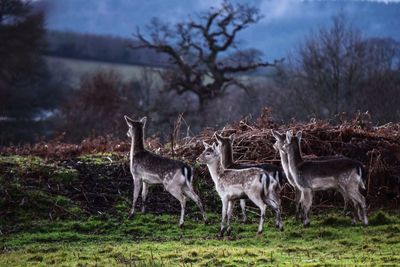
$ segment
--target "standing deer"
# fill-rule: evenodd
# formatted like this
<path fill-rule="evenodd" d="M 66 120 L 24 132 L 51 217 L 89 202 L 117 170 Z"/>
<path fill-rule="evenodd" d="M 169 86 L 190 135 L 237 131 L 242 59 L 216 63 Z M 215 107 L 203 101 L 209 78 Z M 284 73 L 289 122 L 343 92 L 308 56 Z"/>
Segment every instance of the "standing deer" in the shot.
<path fill-rule="evenodd" d="M 279 152 L 281 161 L 281 165 L 284 172 L 287 180 L 290 185 L 294 188 L 295 192 L 296 212 L 296 217 L 297 217 L 299 213 L 300 203 L 301 192 L 295 182 L 289 171 L 287 154 L 283 151 L 283 147 L 285 139 L 285 135 L 283 135 L 276 131 L 272 130 L 271 131 L 273 136 L 275 137 L 276 141 L 273 147 Z"/>
<path fill-rule="evenodd" d="M 364 197 L 360 192 L 360 187 L 365 189 L 362 177 L 364 173 L 364 168 L 360 162 L 345 157 L 325 160 L 304 160 L 301 155 L 300 149 L 301 131 L 294 136 L 291 130 L 286 133 L 286 139 L 281 151 L 287 155 L 288 163 L 288 170 L 293 181 L 301 193 L 300 203 L 303 211 L 304 225 L 309 226 L 309 212 L 312 205 L 314 191 L 322 191 L 330 189 L 334 189 L 340 192 L 346 201 L 348 199 L 352 201 L 355 210 L 354 214 L 353 223 L 356 223 L 356 217 L 366 225 L 368 225 L 366 209 L 366 202 Z"/>
<path fill-rule="evenodd" d="M 225 230 L 225 221 L 227 215 L 227 234 L 229 235 L 231 231 L 230 221 L 232 214 L 234 201 L 244 197 L 248 197 L 256 205 L 260 208 L 261 214 L 258 230 L 258 234 L 262 233 L 266 208 L 268 204 L 276 213 L 276 226 L 282 230 L 283 226 L 281 218 L 280 205 L 280 199 L 278 194 L 276 194 L 276 188 L 279 184 L 275 179 L 271 177 L 263 170 L 259 168 L 251 168 L 238 170 L 232 169 L 224 169 L 221 163 L 221 151 L 219 146 L 214 144 L 211 146 L 204 142 L 205 149 L 202 154 L 198 157 L 198 161 L 202 164 L 206 164 L 213 180 L 217 191 L 222 201 L 222 214 L 220 236 L 223 237 Z"/>
<path fill-rule="evenodd" d="M 231 136 L 227 137 L 223 137 L 216 133 L 215 136 L 221 150 L 221 162 L 224 169 L 244 169 L 253 167 L 260 168 L 267 172 L 271 176 L 275 178 L 279 183 L 276 189 L 279 195 L 281 188 L 280 184 L 281 184 L 282 173 L 280 168 L 271 164 L 261 163 L 263 164 L 249 164 L 237 163 L 233 161 L 233 148 L 232 150 L 233 137 Z M 240 204 L 243 218 L 243 222 L 247 222 L 246 209 L 245 211 L 246 204 L 245 199 L 240 199 Z"/>
<path fill-rule="evenodd" d="M 281 161 L 281 165 L 289 184 L 293 187 L 295 192 L 296 214 L 296 218 L 300 218 L 300 202 L 301 192 L 294 180 L 289 171 L 287 154 L 283 150 L 283 146 L 285 143 L 286 136 L 274 130 L 271 130 L 272 134 L 276 140 L 273 146 L 275 150 L 279 152 Z M 323 156 L 311 159 L 314 160 L 327 160 L 345 158 L 339 155 L 333 156 Z M 344 212 L 346 211 L 347 203 L 347 199 L 344 199 Z M 301 148 L 300 143 L 301 139 L 297 138 L 299 149 Z M 301 153 L 301 150 L 298 151 Z"/>
<path fill-rule="evenodd" d="M 194 201 L 201 211 L 204 221 L 208 221 L 199 197 L 194 191 L 192 186 L 193 176 L 192 168 L 188 165 L 180 161 L 167 158 L 152 153 L 144 148 L 144 129 L 147 118 L 144 117 L 138 121 L 133 120 L 125 115 L 124 117 L 129 128 L 127 135 L 131 138 L 130 161 L 130 168 L 133 179 L 134 186 L 132 207 L 130 212 L 129 217 L 133 216 L 135 212 L 135 205 L 141 188 L 143 187 L 142 192 L 142 212 L 144 212 L 149 186 L 155 184 L 162 184 L 166 190 L 180 202 L 181 206 L 181 213 L 179 222 L 179 226 L 183 228 L 186 202 L 186 196 Z"/>

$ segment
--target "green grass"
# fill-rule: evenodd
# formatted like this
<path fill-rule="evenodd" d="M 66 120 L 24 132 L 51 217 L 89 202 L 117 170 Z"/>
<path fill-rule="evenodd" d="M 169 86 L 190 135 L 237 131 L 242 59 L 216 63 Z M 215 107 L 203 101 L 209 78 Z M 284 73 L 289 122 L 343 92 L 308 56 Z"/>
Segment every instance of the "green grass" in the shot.
<path fill-rule="evenodd" d="M 271 218 L 266 222 L 264 235 L 256 236 L 258 217 L 252 217 L 252 224 L 242 224 L 234 221 L 232 237 L 218 238 L 219 222 L 220 214 L 210 214 L 211 224 L 205 225 L 192 216 L 187 216 L 184 229 L 177 228 L 178 216 L 166 215 L 138 214 L 134 219 L 93 217 L 79 221 L 42 221 L 28 222 L 18 226 L 19 230 L 6 236 L 0 236 L 0 266 L 45 266 L 49 265 L 66 266 L 219 266 L 234 266 L 303 265 L 310 266 L 333 265 L 396 265 L 400 260 L 400 215 L 390 215 L 383 212 L 379 212 L 370 216 L 373 225 L 366 227 L 360 225 L 352 226 L 350 218 L 334 214 L 312 216 L 312 226 L 306 229 L 290 217 L 285 219 L 285 231 L 280 232 L 275 229 Z"/>

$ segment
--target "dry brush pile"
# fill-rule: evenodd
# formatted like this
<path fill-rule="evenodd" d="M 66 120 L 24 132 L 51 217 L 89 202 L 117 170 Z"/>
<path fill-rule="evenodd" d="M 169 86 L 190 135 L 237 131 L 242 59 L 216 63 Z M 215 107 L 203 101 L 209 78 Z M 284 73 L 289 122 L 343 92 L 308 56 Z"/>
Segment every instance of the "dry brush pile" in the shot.
<path fill-rule="evenodd" d="M 35 156 L 42 159 L 48 169 L 28 168 L 23 171 L 15 171 L 16 166 L 6 162 L 0 163 L 1 203 L 0 218 L 17 217 L 19 208 L 32 209 L 36 201 L 29 199 L 33 190 L 41 189 L 47 200 L 42 215 L 51 217 L 78 216 L 82 213 L 86 214 L 115 213 L 128 214 L 132 189 L 132 182 L 129 171 L 127 154 L 130 146 L 128 140 L 117 140 L 107 136 L 82 141 L 80 145 L 66 144 L 59 140 L 38 143 L 33 145 L 3 147 L 0 152 L 4 156 L 16 155 Z M 269 109 L 265 111 L 255 122 L 243 121 L 227 126 L 221 132 L 225 135 L 234 134 L 234 158 L 239 161 L 260 162 L 268 162 L 279 165 L 279 155 L 272 147 L 274 140 L 271 134 L 271 128 L 283 132 L 289 129 L 303 131 L 302 148 L 303 155 L 310 157 L 330 155 L 343 155 L 363 162 L 368 172 L 366 179 L 366 194 L 369 205 L 374 208 L 378 207 L 387 208 L 399 207 L 400 195 L 400 145 L 399 136 L 400 124 L 393 123 L 381 126 L 373 126 L 365 114 L 360 114 L 351 120 L 344 120 L 340 123 L 312 120 L 306 123 L 293 122 L 286 124 L 277 124 L 270 120 Z M 176 133 L 173 142 L 162 145 L 157 138 L 148 138 L 146 142 L 149 149 L 163 155 L 181 159 L 195 166 L 196 189 L 209 210 L 219 210 L 219 202 L 213 189 L 213 185 L 206 168 L 195 163 L 196 158 L 203 150 L 202 141 L 213 143 L 214 129 L 206 129 L 196 137 L 178 138 Z M 178 203 L 158 186 L 151 190 L 149 196 L 149 211 L 158 212 L 179 212 Z M 343 205 L 339 195 L 333 192 L 317 194 L 316 207 L 331 206 L 333 202 L 337 206 Z M 293 197 L 291 188 L 286 185 L 283 193 L 286 207 Z M 106 153 L 93 156 L 87 156 L 96 153 Z M 59 168 L 68 171 L 65 175 Z M 16 180 L 21 185 L 15 186 Z M 335 198 L 339 201 L 330 201 Z M 77 215 L 73 212 L 79 211 Z M 68 175 L 72 173 L 72 178 Z"/>

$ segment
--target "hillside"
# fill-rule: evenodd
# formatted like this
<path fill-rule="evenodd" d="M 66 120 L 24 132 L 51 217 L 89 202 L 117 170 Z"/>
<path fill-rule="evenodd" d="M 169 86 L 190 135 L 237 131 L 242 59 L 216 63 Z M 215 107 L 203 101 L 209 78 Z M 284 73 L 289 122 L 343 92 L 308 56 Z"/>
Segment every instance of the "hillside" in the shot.
<path fill-rule="evenodd" d="M 58 71 L 64 72 L 70 81 L 70 85 L 74 86 L 78 85 L 80 80 L 82 76 L 87 75 L 100 70 L 105 71 L 114 71 L 120 74 L 124 82 L 128 82 L 134 80 L 140 80 L 143 75 L 143 71 L 149 71 L 154 73 L 160 70 L 159 68 L 150 67 L 146 67 L 142 65 L 138 65 L 117 63 L 113 63 L 101 61 L 66 58 L 62 57 L 44 56 L 45 60 L 49 67 L 50 71 L 52 71 L 56 76 Z M 161 81 L 158 75 L 154 74 L 154 79 L 158 80 L 161 84 Z"/>

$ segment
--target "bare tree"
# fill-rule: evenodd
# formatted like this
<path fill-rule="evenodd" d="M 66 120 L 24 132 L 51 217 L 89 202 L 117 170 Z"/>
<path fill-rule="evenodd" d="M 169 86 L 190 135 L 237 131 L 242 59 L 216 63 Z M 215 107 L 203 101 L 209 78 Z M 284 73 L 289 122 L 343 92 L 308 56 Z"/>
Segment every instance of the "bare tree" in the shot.
<path fill-rule="evenodd" d="M 232 85 L 236 85 L 246 90 L 246 86 L 236 78 L 235 74 L 273 65 L 275 65 L 261 60 L 261 53 L 253 49 L 249 50 L 238 50 L 237 37 L 238 33 L 262 19 L 259 9 L 245 4 L 234 5 L 226 1 L 220 7 L 211 9 L 185 22 L 179 23 L 173 26 L 155 19 L 147 26 L 148 33 L 144 34 L 138 29 L 135 35 L 138 42 L 130 46 L 135 49 L 148 48 L 167 55 L 169 59 L 168 69 L 162 72 L 162 77 L 170 90 L 175 90 L 179 95 L 190 91 L 198 97 L 200 111 L 203 110 L 206 102 L 224 94 L 227 88 Z"/>
<path fill-rule="evenodd" d="M 333 17 L 331 26 L 327 28 L 320 28 L 316 34 L 306 39 L 304 43 L 300 45 L 298 52 L 295 56 L 290 57 L 289 64 L 279 69 L 279 84 L 283 93 L 278 101 L 278 106 L 284 104 L 286 114 L 285 119 L 295 116 L 298 118 L 303 119 L 310 115 L 325 118 L 330 118 L 339 113 L 344 112 L 351 115 L 359 111 L 376 111 L 371 116 L 379 118 L 380 122 L 397 117 L 399 113 L 393 104 L 400 96 L 397 89 L 398 79 L 394 78 L 399 74 L 396 65 L 399 61 L 399 46 L 398 42 L 388 39 L 372 38 L 368 39 L 362 37 L 361 31 L 349 24 L 343 15 Z"/>
<path fill-rule="evenodd" d="M 305 86 L 313 88 L 315 93 L 314 100 L 318 100 L 319 108 L 326 108 L 321 112 L 331 116 L 341 111 L 347 111 L 352 102 L 353 92 L 360 83 L 363 73 L 363 61 L 365 54 L 365 47 L 360 32 L 349 25 L 343 16 L 335 16 L 331 28 L 321 28 L 316 37 L 308 39 L 301 47 L 299 53 L 299 71 L 295 74 L 305 82 Z"/>
<path fill-rule="evenodd" d="M 68 138 L 77 141 L 90 135 L 109 134 L 115 132 L 119 125 L 120 119 L 123 115 L 120 111 L 123 102 L 122 93 L 124 85 L 119 74 L 111 71 L 108 72 L 100 71 L 82 78 L 79 88 L 75 89 L 68 102 L 61 108 L 61 118 L 63 122 L 61 130 L 65 131 Z"/>

